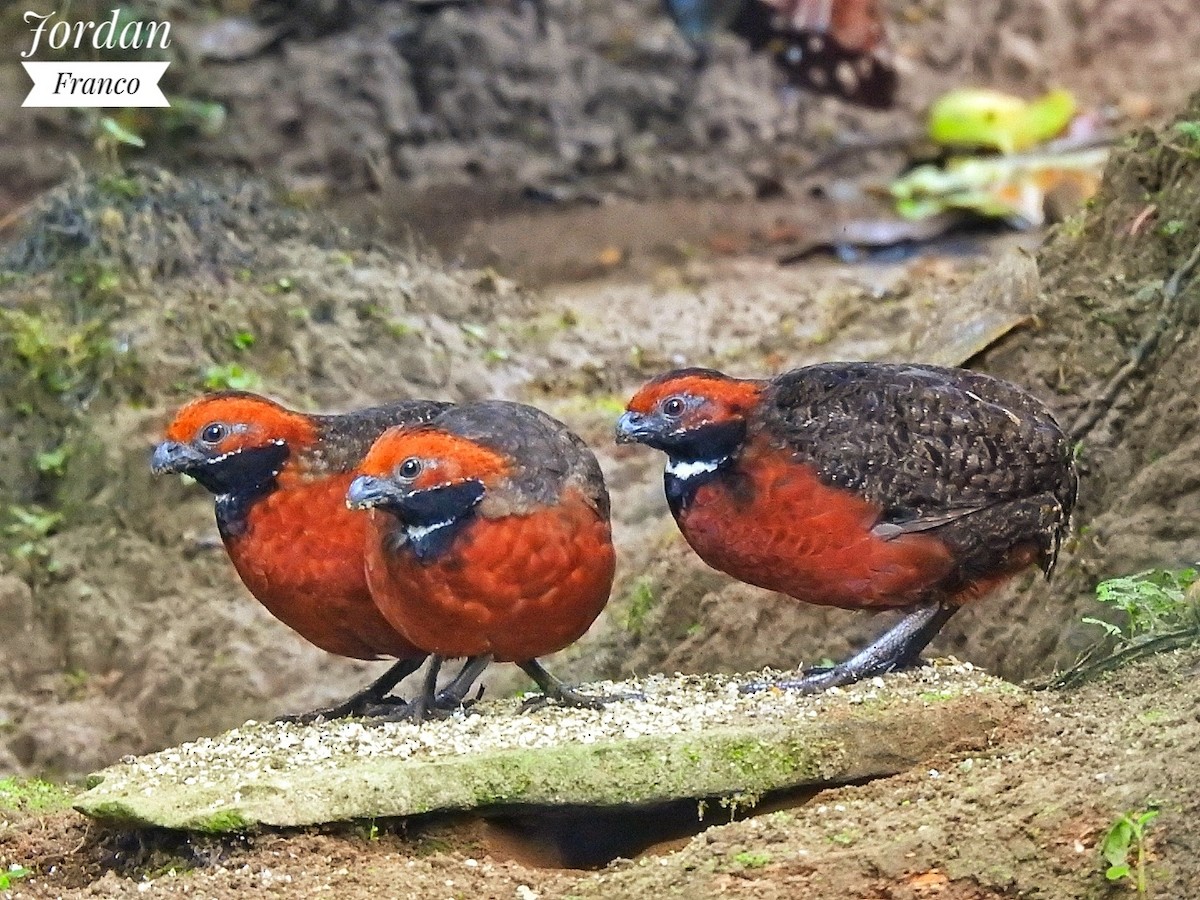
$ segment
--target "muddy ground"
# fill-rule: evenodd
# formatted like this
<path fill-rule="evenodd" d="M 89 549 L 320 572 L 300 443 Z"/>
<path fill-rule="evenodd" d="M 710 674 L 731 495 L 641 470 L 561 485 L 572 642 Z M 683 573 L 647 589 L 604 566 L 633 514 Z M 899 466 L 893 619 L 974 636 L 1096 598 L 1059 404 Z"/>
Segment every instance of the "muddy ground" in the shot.
<path fill-rule="evenodd" d="M 344 409 L 395 396 L 506 397 L 539 403 L 569 422 L 598 450 L 612 490 L 621 563 L 614 600 L 591 634 L 552 665 L 569 677 L 784 666 L 844 654 L 883 623 L 851 613 L 806 609 L 703 568 L 684 547 L 666 513 L 653 454 L 610 444 L 612 418 L 642 379 L 681 362 L 752 374 L 835 357 L 961 361 L 1030 386 L 1079 430 L 1084 482 L 1074 535 L 1049 586 L 1031 577 L 959 614 L 934 647 L 1020 681 L 1066 666 L 1097 637 L 1093 588 L 1101 577 L 1200 559 L 1200 452 L 1197 288 L 1187 276 L 1177 297 L 1164 290 L 1200 240 L 1200 154 L 1172 121 L 1200 119 L 1185 99 L 1200 83 L 1200 24 L 1187 0 L 1011 0 L 965 4 L 922 1 L 890 4 L 905 89 L 898 110 L 874 114 L 776 92 L 769 65 L 724 41 L 713 70 L 687 88 L 689 53 L 650 3 L 552 3 L 548 36 L 501 4 L 418 17 L 403 3 L 350 3 L 341 28 L 284 29 L 237 60 L 178 58 L 173 91 L 226 104 L 229 121 L 216 135 L 139 123 L 150 143 L 129 175 L 94 153 L 95 118 L 0 104 L 0 345 L 0 475 L 6 552 L 0 556 L 0 618 L 9 632 L 0 661 L 0 771 L 75 777 L 117 758 L 340 697 L 377 671 L 308 648 L 245 595 L 217 543 L 209 502 L 193 487 L 150 479 L 146 452 L 169 410 L 206 384 L 248 383 L 306 409 Z M 994 738 L 1019 762 L 994 783 L 1015 806 L 1011 817 L 961 812 L 955 780 L 930 782 L 918 773 L 839 793 L 838 804 L 862 799 L 853 847 L 812 837 L 817 805 L 794 819 L 757 819 L 699 839 L 669 862 L 621 866 L 585 881 L 508 862 L 492 846 L 314 834 L 265 837 L 215 854 L 238 864 L 156 884 L 154 889 L 217 891 L 354 877 L 365 891 L 397 877 L 453 880 L 466 895 L 512 896 L 522 882 L 545 896 L 681 891 L 770 897 L 825 889 L 825 896 L 1103 896 L 1094 835 L 1122 808 L 1164 801 L 1156 846 L 1174 886 L 1195 875 L 1182 825 L 1192 798 L 1186 768 L 1161 785 L 1152 777 L 1186 758 L 1187 728 L 1165 745 L 1138 705 L 1188 716 L 1189 681 L 1171 658 L 1116 683 L 1048 704 L 1081 728 L 1063 756 L 1041 755 L 1050 727 L 1032 712 L 1028 732 Z M 776 233 L 819 235 L 833 214 L 808 188 L 837 186 L 804 170 L 838 142 L 916 130 L 918 110 L 942 89 L 974 81 L 1031 93 L 1060 82 L 1134 132 L 1111 163 L 1101 199 L 1048 237 L 983 244 L 981 253 L 852 268 L 820 259 L 792 269 L 775 266 Z M 45 893 L 130 891 L 129 871 L 113 860 L 134 838 L 97 837 L 68 814 L 16 825 L 2 847 L 42 875 L 59 866 Z M 995 873 L 950 865 L 960 826 L 986 849 L 1008 840 Z M 834 167 L 840 179 L 893 170 L 898 158 L 880 152 Z M 1126 749 L 1141 766 L 1122 787 L 1090 778 Z M 720 861 L 759 839 L 779 846 L 761 866 Z M 937 826 L 904 865 L 884 824 L 902 835 Z M 26 76 L 7 62 L 0 69 L 0 96 L 21 97 Z M 179 52 L 201 41 L 214 13 L 194 14 Z M 1046 827 L 1037 813 L 1066 795 L 1073 815 Z M 42 201 L 33 197 L 78 168 L 93 170 Z M 1142 346 L 1145 360 L 1125 379 L 1119 369 Z M 1014 863 L 1012 833 L 1033 847 Z M 325 220 L 328 209 L 367 232 Z M 986 318 L 990 343 L 969 326 Z"/>

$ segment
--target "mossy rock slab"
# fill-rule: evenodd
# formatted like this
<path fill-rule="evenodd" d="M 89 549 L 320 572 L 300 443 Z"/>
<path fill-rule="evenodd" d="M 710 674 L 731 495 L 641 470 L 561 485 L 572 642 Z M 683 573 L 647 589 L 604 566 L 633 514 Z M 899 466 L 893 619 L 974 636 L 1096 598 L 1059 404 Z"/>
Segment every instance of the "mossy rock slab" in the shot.
<path fill-rule="evenodd" d="M 225 734 L 121 763 L 96 774 L 75 807 L 87 815 L 112 823 L 214 832 L 238 831 L 260 825 L 293 826 L 454 810 L 523 806 L 617 806 L 696 798 L 737 798 L 741 804 L 773 791 L 848 782 L 900 772 L 951 748 L 985 745 L 988 733 L 1014 716 L 1026 702 L 1019 689 L 961 664 L 927 667 L 808 698 L 776 689 L 746 695 L 738 690 L 747 679 L 718 676 L 656 676 L 639 681 L 589 686 L 595 692 L 638 691 L 644 699 L 616 701 L 599 711 L 549 707 L 521 715 L 518 700 L 481 703 L 469 714 L 421 725 L 343 721 L 310 726 L 248 723 Z"/>

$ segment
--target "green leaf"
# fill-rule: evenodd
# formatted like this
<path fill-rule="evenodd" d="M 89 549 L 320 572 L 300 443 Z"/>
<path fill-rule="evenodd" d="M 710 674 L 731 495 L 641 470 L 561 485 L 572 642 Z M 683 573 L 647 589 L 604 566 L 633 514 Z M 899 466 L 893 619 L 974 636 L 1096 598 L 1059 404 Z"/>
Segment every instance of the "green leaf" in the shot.
<path fill-rule="evenodd" d="M 52 530 L 61 523 L 63 517 L 61 513 L 55 512 L 47 512 L 35 507 L 23 507 L 14 505 L 9 507 L 9 511 L 14 523 L 7 526 L 6 531 L 11 534 L 31 535 L 37 537 L 43 537 L 49 535 Z"/>
<path fill-rule="evenodd" d="M 64 444 L 54 450 L 36 454 L 36 465 L 40 473 L 60 476 L 64 474 L 68 455 L 68 447 Z"/>
<path fill-rule="evenodd" d="M 1110 866 L 1106 871 L 1106 878 L 1111 881 L 1118 881 L 1129 876 L 1131 871 L 1129 865 L 1124 864 Z"/>
<path fill-rule="evenodd" d="M 1104 629 L 1108 635 L 1117 637 L 1123 634 L 1122 630 L 1117 626 L 1109 622 L 1091 617 L 1082 617 L 1081 622 L 1085 624 L 1095 625 Z"/>
<path fill-rule="evenodd" d="M 1126 862 L 1131 841 L 1133 839 L 1134 831 L 1133 823 L 1127 815 L 1123 815 L 1114 822 L 1101 844 L 1101 852 L 1104 858 L 1113 866 L 1118 866 Z"/>
<path fill-rule="evenodd" d="M 996 149 L 1006 154 L 1024 150 L 1050 139 L 1065 129 L 1075 114 L 1076 102 L 1072 94 L 1063 90 L 1054 90 L 1030 103 L 1018 97 L 989 89 L 959 88 L 939 97 L 930 108 L 927 131 L 932 140 L 944 146 L 975 146 Z"/>
<path fill-rule="evenodd" d="M 1192 121 L 1182 121 L 1175 124 L 1175 129 L 1180 135 L 1193 141 L 1200 142 L 1200 122 Z"/>
<path fill-rule="evenodd" d="M 255 390 L 261 385 L 261 379 L 257 374 L 235 363 L 220 366 L 216 365 L 210 367 L 205 371 L 203 382 L 206 389 L 213 390 L 229 389 L 240 390 Z"/>
<path fill-rule="evenodd" d="M 487 330 L 482 325 L 470 323 L 459 323 L 459 327 L 464 333 L 478 341 L 482 342 L 486 342 L 488 338 Z"/>
<path fill-rule="evenodd" d="M 139 148 L 145 148 L 145 141 L 138 135 L 126 129 L 109 116 L 101 117 L 100 124 L 103 131 L 118 142 Z"/>
<path fill-rule="evenodd" d="M 1150 570 L 1132 575 L 1110 579 L 1099 584 L 1096 589 L 1097 600 L 1111 604 L 1127 614 L 1129 618 L 1129 636 L 1133 637 L 1177 627 L 1194 622 L 1199 611 L 1195 599 L 1189 596 L 1189 590 L 1197 581 L 1197 571 L 1193 568 L 1176 570 Z"/>
<path fill-rule="evenodd" d="M 9 890 L 15 881 L 25 878 L 32 874 L 31 870 L 18 864 L 12 864 L 5 870 L 0 870 L 0 890 Z"/>

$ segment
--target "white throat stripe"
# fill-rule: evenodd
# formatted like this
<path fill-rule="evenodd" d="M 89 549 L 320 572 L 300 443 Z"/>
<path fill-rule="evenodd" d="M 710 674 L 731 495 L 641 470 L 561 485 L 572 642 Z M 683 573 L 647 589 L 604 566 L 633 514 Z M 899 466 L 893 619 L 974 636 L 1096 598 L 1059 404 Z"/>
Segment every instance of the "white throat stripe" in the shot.
<path fill-rule="evenodd" d="M 406 529 L 406 535 L 409 540 L 414 542 L 419 541 L 433 533 L 452 524 L 453 519 L 449 519 L 426 526 L 420 526 L 410 527 Z"/>
<path fill-rule="evenodd" d="M 720 461 L 701 460 L 697 461 L 684 461 L 669 459 L 666 468 L 667 473 L 679 479 L 684 481 L 698 476 L 716 471 L 720 464 Z"/>

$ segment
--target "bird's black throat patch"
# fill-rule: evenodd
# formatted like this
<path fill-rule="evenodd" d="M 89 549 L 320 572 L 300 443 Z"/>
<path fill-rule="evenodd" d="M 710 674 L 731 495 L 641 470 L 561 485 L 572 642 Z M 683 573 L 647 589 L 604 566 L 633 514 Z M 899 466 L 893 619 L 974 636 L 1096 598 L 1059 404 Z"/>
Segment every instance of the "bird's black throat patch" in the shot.
<path fill-rule="evenodd" d="M 395 536 L 396 549 L 408 548 L 420 563 L 429 564 L 448 550 L 456 537 L 470 520 L 474 508 L 483 498 L 486 489 L 480 481 L 472 479 L 415 492 L 382 507 L 398 515 L 401 521 Z"/>
<path fill-rule="evenodd" d="M 216 496 L 216 517 L 219 530 L 223 538 L 237 537 L 245 532 L 248 514 L 253 503 L 275 490 L 277 477 L 289 454 L 286 442 L 278 441 L 260 447 L 244 448 L 212 459 L 186 472 Z"/>
<path fill-rule="evenodd" d="M 664 475 L 664 488 L 669 507 L 677 519 L 700 486 L 721 476 L 730 466 L 745 437 L 745 422 L 739 421 L 703 425 L 678 436 L 673 435 L 660 441 L 658 446 L 668 454 L 669 459 Z"/>

